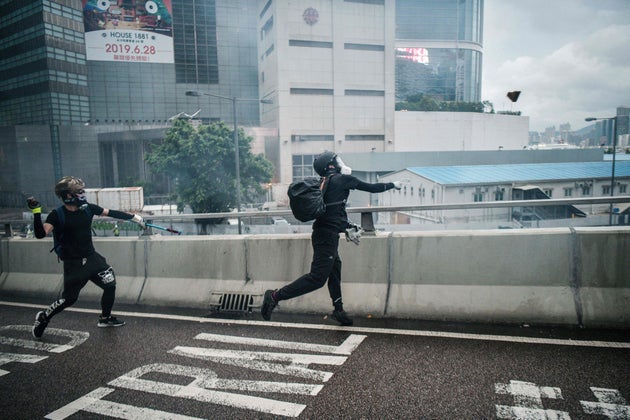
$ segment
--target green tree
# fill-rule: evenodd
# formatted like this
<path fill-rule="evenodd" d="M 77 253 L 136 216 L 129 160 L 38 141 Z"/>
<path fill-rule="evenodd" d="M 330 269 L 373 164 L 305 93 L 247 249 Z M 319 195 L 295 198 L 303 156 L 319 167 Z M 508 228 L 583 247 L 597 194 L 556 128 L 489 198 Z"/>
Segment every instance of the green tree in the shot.
<path fill-rule="evenodd" d="M 195 213 L 227 212 L 236 207 L 237 199 L 235 168 L 235 154 L 233 132 L 224 122 L 219 122 L 200 126 L 196 129 L 186 120 L 176 120 L 161 143 L 154 146 L 145 158 L 154 173 L 167 175 L 173 181 L 178 209 L 182 210 L 188 204 Z M 270 182 L 273 172 L 273 165 L 261 155 L 251 154 L 251 137 L 245 136 L 243 130 L 239 129 L 239 159 L 242 202 L 252 201 L 265 192 L 262 184 Z"/>
<path fill-rule="evenodd" d="M 466 102 L 444 101 L 437 100 L 431 96 L 419 93 L 406 97 L 404 101 L 396 103 L 395 108 L 398 111 L 402 110 L 413 111 L 428 111 L 451 112 L 474 112 L 483 113 L 485 108 L 489 107 L 491 113 L 495 113 L 491 103 L 487 101 L 481 102 Z"/>

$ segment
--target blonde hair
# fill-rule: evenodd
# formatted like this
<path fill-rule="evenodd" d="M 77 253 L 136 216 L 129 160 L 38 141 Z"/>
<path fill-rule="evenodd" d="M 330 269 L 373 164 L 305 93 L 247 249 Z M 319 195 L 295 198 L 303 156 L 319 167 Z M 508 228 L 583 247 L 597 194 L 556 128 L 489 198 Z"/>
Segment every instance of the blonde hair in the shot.
<path fill-rule="evenodd" d="M 85 188 L 85 183 L 79 178 L 72 176 L 65 176 L 58 181 L 55 186 L 55 193 L 59 198 L 64 199 L 68 193 L 77 193 Z"/>

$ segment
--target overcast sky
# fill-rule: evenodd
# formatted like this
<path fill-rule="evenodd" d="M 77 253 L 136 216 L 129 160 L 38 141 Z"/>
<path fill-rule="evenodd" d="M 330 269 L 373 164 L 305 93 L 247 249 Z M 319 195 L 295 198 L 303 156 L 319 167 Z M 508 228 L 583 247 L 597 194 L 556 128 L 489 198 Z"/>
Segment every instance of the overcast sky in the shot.
<path fill-rule="evenodd" d="M 613 117 L 618 106 L 630 106 L 630 0 L 485 0 L 484 23 L 482 100 L 488 100 L 494 104 L 495 111 L 503 110 L 520 111 L 530 118 L 530 131 L 539 131 L 568 122 L 574 131 L 590 124 L 583 120 L 587 117 Z M 520 98 L 514 104 L 506 97 L 507 91 L 522 90 Z"/>

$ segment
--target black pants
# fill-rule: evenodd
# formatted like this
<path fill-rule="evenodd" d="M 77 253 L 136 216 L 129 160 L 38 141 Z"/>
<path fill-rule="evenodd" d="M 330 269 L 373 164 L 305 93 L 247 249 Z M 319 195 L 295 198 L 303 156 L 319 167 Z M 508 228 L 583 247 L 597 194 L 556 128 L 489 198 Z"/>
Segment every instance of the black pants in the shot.
<path fill-rule="evenodd" d="M 90 280 L 104 291 L 101 300 L 102 316 L 110 316 L 115 298 L 115 291 L 116 285 L 115 276 L 112 268 L 107 262 L 105 258 L 97 253 L 95 253 L 84 259 L 72 259 L 64 260 L 64 284 L 61 298 L 52 303 L 45 311 L 46 317 L 49 319 L 66 308 L 72 305 L 77 301 L 80 291 L 86 284 Z"/>
<path fill-rule="evenodd" d="M 277 295 L 278 300 L 286 300 L 303 295 L 320 288 L 327 282 L 329 291 L 333 304 L 337 303 L 341 306 L 341 273 L 342 263 L 339 257 L 338 251 L 339 239 L 339 233 L 324 229 L 315 229 L 312 233 L 311 240 L 314 253 L 310 272 L 300 277 L 291 283 L 283 287 L 277 291 Z"/>

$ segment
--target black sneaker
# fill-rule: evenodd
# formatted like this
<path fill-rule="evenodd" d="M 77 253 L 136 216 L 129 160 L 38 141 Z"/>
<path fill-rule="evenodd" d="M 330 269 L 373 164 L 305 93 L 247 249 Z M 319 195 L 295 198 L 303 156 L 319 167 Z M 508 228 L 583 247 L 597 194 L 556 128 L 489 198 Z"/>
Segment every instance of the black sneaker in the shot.
<path fill-rule="evenodd" d="M 334 310 L 332 314 L 332 318 L 336 320 L 340 325 L 345 326 L 349 326 L 353 325 L 353 321 L 348 315 L 346 311 L 342 310 Z"/>
<path fill-rule="evenodd" d="M 49 322 L 49 321 L 45 316 L 45 311 L 41 311 L 36 314 L 35 321 L 34 325 L 32 329 L 32 335 L 36 338 L 41 338 Z"/>
<path fill-rule="evenodd" d="M 273 297 L 273 290 L 268 290 L 264 293 L 263 302 L 261 308 L 261 312 L 263 319 L 268 321 L 271 319 L 271 315 L 273 310 L 277 305 L 277 301 Z"/>
<path fill-rule="evenodd" d="M 100 327 L 119 327 L 125 325 L 125 322 L 116 318 L 112 316 L 107 317 L 99 316 L 99 320 L 97 326 Z"/>

